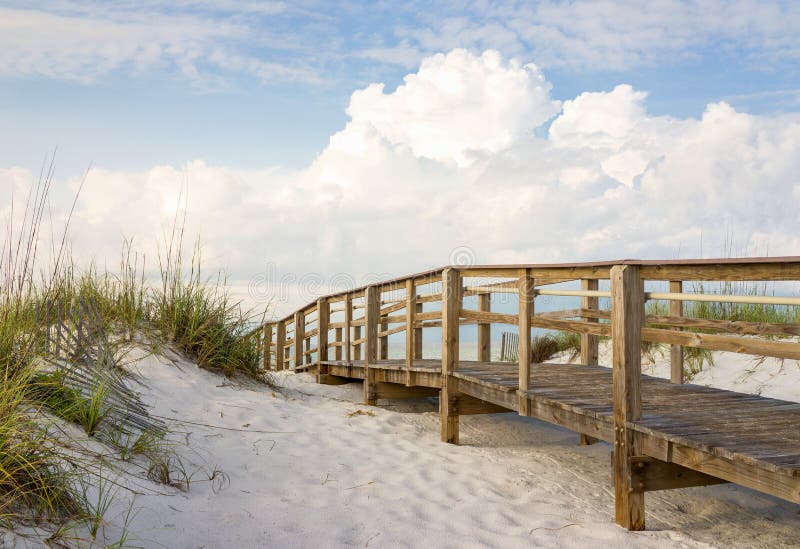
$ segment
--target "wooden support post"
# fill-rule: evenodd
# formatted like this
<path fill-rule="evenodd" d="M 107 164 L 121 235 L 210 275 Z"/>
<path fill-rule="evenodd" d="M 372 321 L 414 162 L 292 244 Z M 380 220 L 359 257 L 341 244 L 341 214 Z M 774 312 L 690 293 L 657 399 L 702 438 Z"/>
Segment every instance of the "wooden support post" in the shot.
<path fill-rule="evenodd" d="M 673 344 L 670 348 L 670 378 L 672 383 L 679 384 L 683 384 L 684 380 L 683 374 L 684 364 L 683 346 Z M 669 315 L 676 317 L 683 316 L 683 301 L 675 300 L 669 301 Z M 683 287 L 682 281 L 669 281 L 669 293 L 682 293 Z M 680 328 L 673 328 L 679 331 Z"/>
<path fill-rule="evenodd" d="M 457 379 L 452 375 L 457 368 L 459 359 L 459 320 L 462 298 L 461 278 L 459 272 L 452 268 L 448 268 L 443 271 L 442 280 L 442 384 L 440 395 L 440 406 L 441 438 L 443 442 L 459 444 L 459 419 L 457 411 L 458 394 L 457 389 Z"/>
<path fill-rule="evenodd" d="M 378 287 L 373 285 L 366 288 L 365 293 L 365 316 L 364 335 L 365 339 L 364 348 L 364 402 L 368 405 L 377 405 L 377 399 L 374 387 L 374 371 L 369 366 L 377 364 L 378 348 L 378 333 L 380 306 Z"/>
<path fill-rule="evenodd" d="M 318 329 L 317 340 L 317 355 L 316 359 L 317 367 L 317 379 L 318 383 L 322 381 L 324 376 L 328 375 L 328 365 L 322 363 L 328 361 L 328 344 L 329 326 L 330 308 L 326 298 L 319 298 L 317 302 L 317 325 Z"/>
<path fill-rule="evenodd" d="M 478 324 L 477 331 L 477 361 L 487 362 L 491 360 L 491 322 L 483 322 Z M 478 295 L 478 310 L 482 312 L 491 312 L 491 293 L 483 293 Z"/>
<path fill-rule="evenodd" d="M 599 337 L 595 335 L 585 334 L 581 334 L 581 350 L 580 363 L 586 365 L 597 365 L 599 362 Z M 599 299 L 596 297 L 582 297 L 581 302 L 582 309 L 593 310 L 597 310 L 599 306 Z M 598 290 L 598 279 L 581 279 L 581 289 L 594 291 Z M 597 439 L 581 432 L 580 439 L 580 445 L 590 445 L 596 443 Z M 586 321 L 598 323 L 598 319 L 592 318 Z"/>
<path fill-rule="evenodd" d="M 296 311 L 294 317 L 294 368 L 297 369 L 303 365 L 304 351 L 303 345 L 305 337 L 305 314 L 301 311 Z"/>
<path fill-rule="evenodd" d="M 642 409 L 640 389 L 641 365 L 641 332 L 644 319 L 644 293 L 639 267 L 634 265 L 618 265 L 611 268 L 611 325 L 613 357 L 612 362 L 614 433 L 614 450 L 613 457 L 616 523 L 630 530 L 645 530 L 644 487 L 633 483 L 632 463 L 631 458 L 642 454 L 639 440 L 627 426 L 628 422 L 641 419 Z"/>
<path fill-rule="evenodd" d="M 265 323 L 263 326 L 263 365 L 264 370 L 267 371 L 271 370 L 271 358 L 272 336 L 273 324 L 269 323 Z"/>
<path fill-rule="evenodd" d="M 413 279 L 406 280 L 406 335 L 405 356 L 406 378 L 406 386 L 412 386 L 412 377 L 411 370 L 415 357 L 415 340 L 416 332 L 414 325 L 416 314 L 416 286 Z"/>
<path fill-rule="evenodd" d="M 286 330 L 284 321 L 278 321 L 276 328 L 276 371 L 282 371 L 285 367 L 284 349 Z"/>
<path fill-rule="evenodd" d="M 526 393 L 529 388 L 530 378 L 531 348 L 531 317 L 534 312 L 534 281 L 528 269 L 521 269 L 518 281 L 518 315 L 519 319 L 518 328 L 518 353 L 519 375 L 519 414 L 525 416 L 530 415 L 530 402 Z"/>
<path fill-rule="evenodd" d="M 351 347 L 351 333 L 352 311 L 352 299 L 349 293 L 344 298 L 344 321 L 345 325 L 344 332 L 344 359 L 348 366 L 351 365 L 352 350 Z"/>

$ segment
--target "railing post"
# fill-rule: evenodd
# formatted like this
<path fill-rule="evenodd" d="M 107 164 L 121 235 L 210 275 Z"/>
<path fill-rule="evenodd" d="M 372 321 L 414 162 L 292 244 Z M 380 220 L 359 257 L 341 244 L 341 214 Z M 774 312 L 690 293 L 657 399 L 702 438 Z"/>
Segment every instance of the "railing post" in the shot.
<path fill-rule="evenodd" d="M 334 334 L 336 345 L 334 352 L 334 360 L 338 361 L 342 361 L 343 352 L 342 348 L 343 342 L 343 328 L 336 328 Z"/>
<path fill-rule="evenodd" d="M 318 330 L 317 339 L 317 355 L 316 359 L 317 367 L 317 382 L 320 383 L 328 373 L 328 365 L 322 363 L 328 361 L 328 331 L 330 310 L 328 301 L 325 297 L 317 299 L 317 326 Z"/>
<path fill-rule="evenodd" d="M 530 381 L 531 347 L 531 316 L 534 311 L 534 281 L 528 269 L 521 269 L 518 281 L 518 353 L 519 375 L 519 414 L 525 416 L 530 415 L 530 402 L 527 395 Z"/>
<path fill-rule="evenodd" d="M 478 324 L 477 333 L 477 361 L 487 362 L 491 360 L 491 323 L 487 322 L 482 322 Z M 482 293 L 478 295 L 478 310 L 482 312 L 491 312 L 491 293 Z"/>
<path fill-rule="evenodd" d="M 362 344 L 358 344 L 353 346 L 353 360 L 362 360 Z M 353 326 L 353 334 L 354 340 L 358 340 L 362 339 L 362 326 Z"/>
<path fill-rule="evenodd" d="M 388 336 L 381 336 L 379 339 L 379 355 L 381 360 L 388 360 Z M 388 330 L 388 323 L 384 322 L 380 322 L 380 331 L 384 332 Z"/>
<path fill-rule="evenodd" d="M 597 365 L 599 362 L 599 336 L 582 333 L 580 337 L 580 363 L 584 365 Z M 581 309 L 592 311 L 599 309 L 599 297 L 581 297 Z M 596 291 L 599 289 L 599 283 L 597 279 L 581 279 L 581 290 Z M 580 439 L 580 445 L 590 445 L 596 443 L 597 439 L 581 432 Z M 587 318 L 587 322 L 598 323 L 598 318 Z"/>
<path fill-rule="evenodd" d="M 461 280 L 460 272 L 452 268 L 448 268 L 443 271 L 442 296 L 442 385 L 440 393 L 440 406 L 441 438 L 443 442 L 459 444 L 459 421 L 457 409 L 457 402 L 458 394 L 457 379 L 452 375 L 458 367 L 459 355 L 459 321 L 462 297 Z"/>
<path fill-rule="evenodd" d="M 272 333 L 273 323 L 265 323 L 263 326 L 263 367 L 265 371 L 271 370 L 271 355 L 272 337 Z"/>
<path fill-rule="evenodd" d="M 616 523 L 630 530 L 641 530 L 645 529 L 644 494 L 641 486 L 632 484 L 632 457 L 641 455 L 640 441 L 633 430 L 629 429 L 628 423 L 641 419 L 642 411 L 640 388 L 641 366 L 641 333 L 644 316 L 644 293 L 639 267 L 635 265 L 616 265 L 611 270 L 611 325 L 613 358 L 612 362 L 614 430 L 614 452 L 613 456 Z"/>
<path fill-rule="evenodd" d="M 406 386 L 412 386 L 412 375 L 411 371 L 415 357 L 415 353 L 416 345 L 415 346 L 416 330 L 414 327 L 416 312 L 417 301 L 416 296 L 416 285 L 413 279 L 406 280 L 406 335 L 405 356 L 406 378 Z"/>
<path fill-rule="evenodd" d="M 679 384 L 683 384 L 684 380 L 683 373 L 684 361 L 683 346 L 673 344 L 670 348 L 670 378 L 672 383 Z M 677 300 L 671 300 L 669 303 L 669 315 L 678 317 L 683 316 L 683 301 Z M 669 281 L 669 293 L 683 293 L 683 281 Z M 675 328 L 678 332 L 681 328 Z"/>
<path fill-rule="evenodd" d="M 349 367 L 351 364 L 352 351 L 351 348 L 351 334 L 352 312 L 352 299 L 350 294 L 346 294 L 344 301 L 344 321 L 345 325 L 344 334 L 344 359 Z"/>
<path fill-rule="evenodd" d="M 364 334 L 365 338 L 364 349 L 364 402 L 368 405 L 377 405 L 377 399 L 375 390 L 374 371 L 369 366 L 377 363 L 378 332 L 380 308 L 380 294 L 377 286 L 372 285 L 367 287 L 365 291 L 365 317 Z"/>
<path fill-rule="evenodd" d="M 305 314 L 301 311 L 296 311 L 294 317 L 294 368 L 297 369 L 303 365 L 304 353 L 304 346 L 303 346 L 305 335 Z"/>
<path fill-rule="evenodd" d="M 599 340 L 598 336 L 584 333 L 581 336 L 581 364 L 586 365 L 597 365 L 599 358 Z M 599 299 L 596 297 L 582 297 L 581 302 L 582 309 L 589 310 L 597 310 L 599 306 Z M 581 279 L 581 290 L 597 291 L 599 287 L 598 280 L 594 279 Z M 586 321 L 597 323 L 598 318 L 590 318 Z"/>
<path fill-rule="evenodd" d="M 282 371 L 285 367 L 284 351 L 286 331 L 284 321 L 280 320 L 276 326 L 276 371 Z"/>
<path fill-rule="evenodd" d="M 423 328 L 419 328 L 414 328 L 414 360 L 423 360 Z M 419 314 L 423 312 L 423 303 L 417 302 L 415 308 L 415 321 L 416 319 L 416 314 Z"/>

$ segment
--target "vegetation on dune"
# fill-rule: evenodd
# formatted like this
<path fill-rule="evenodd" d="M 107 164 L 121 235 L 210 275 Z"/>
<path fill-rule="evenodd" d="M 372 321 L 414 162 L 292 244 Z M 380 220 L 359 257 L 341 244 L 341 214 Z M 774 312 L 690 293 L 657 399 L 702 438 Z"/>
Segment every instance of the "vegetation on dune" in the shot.
<path fill-rule="evenodd" d="M 124 361 L 133 344 L 168 344 L 184 352 L 203 367 L 221 370 L 228 376 L 238 372 L 261 379 L 265 378 L 259 366 L 259 350 L 251 338 L 242 337 L 250 328 L 249 316 L 226 292 L 223 278 L 214 281 L 201 279 L 199 244 L 195 246 L 187 273 L 181 255 L 183 228 L 174 229 L 159 263 L 160 284 L 152 285 L 146 276 L 144 260 L 125 241 L 118 273 L 102 272 L 92 266 L 82 272 L 68 260 L 66 229 L 45 270 L 37 264 L 37 248 L 51 182 L 49 173 L 31 191 L 20 222 L 8 226 L 0 253 L 0 474 L 0 526 L 12 526 L 21 522 L 63 524 L 67 521 L 83 524 L 94 539 L 114 498 L 107 476 L 107 457 L 140 466 L 144 477 L 183 489 L 188 487 L 190 475 L 166 437 L 166 425 L 151 416 L 129 385 Z M 90 459 L 100 459 L 100 470 L 87 464 L 86 449 L 53 422 L 52 415 L 79 426 L 89 435 L 113 450 Z"/>

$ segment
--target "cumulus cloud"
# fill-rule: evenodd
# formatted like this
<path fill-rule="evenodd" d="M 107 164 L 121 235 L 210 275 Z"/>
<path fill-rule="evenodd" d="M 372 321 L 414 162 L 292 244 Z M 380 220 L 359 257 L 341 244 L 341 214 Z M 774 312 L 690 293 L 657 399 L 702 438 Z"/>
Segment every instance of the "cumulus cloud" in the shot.
<path fill-rule="evenodd" d="M 800 114 L 757 116 L 741 113 L 725 103 L 709 104 L 700 118 L 679 119 L 648 114 L 645 93 L 623 85 L 607 91 L 586 92 L 565 103 L 560 111 L 549 95 L 550 85 L 535 67 L 504 59 L 493 51 L 478 56 L 461 50 L 429 58 L 392 93 L 375 84 L 353 93 L 348 112 L 351 118 L 310 165 L 300 170 L 269 169 L 250 171 L 193 161 L 179 167 L 160 166 L 138 173 L 95 168 L 89 175 L 74 225 L 75 249 L 101 257 L 116 257 L 121 236 L 134 236 L 146 247 L 173 215 L 182 185 L 187 190 L 189 234 L 201 233 L 209 266 L 225 268 L 240 282 L 268 272 L 268 262 L 296 288 L 311 274 L 315 285 L 345 280 L 336 273 L 348 273 L 357 282 L 370 275 L 397 275 L 449 263 L 452 250 L 471 249 L 477 262 L 542 262 L 626 257 L 673 258 L 699 255 L 701 239 L 707 254 L 720 253 L 719 243 L 732 236 L 771 254 L 796 254 L 800 246 L 800 217 L 796 208 L 800 177 Z M 16 183 L 33 176 L 22 169 L 0 171 L 0 181 Z"/>
<path fill-rule="evenodd" d="M 497 51 L 488 51 L 478 57 L 461 48 L 446 55 L 440 54 L 424 59 L 417 73 L 406 75 L 403 84 L 390 94 L 384 93 L 384 84 L 373 84 L 353 94 L 346 113 L 352 118 L 351 126 L 369 126 L 393 145 L 408 147 L 415 156 L 465 165 L 474 154 L 493 154 L 505 149 L 526 132 L 541 125 L 558 112 L 560 102 L 550 99 L 550 85 L 534 64 L 523 65 L 515 60 L 505 64 Z M 362 132 L 349 127 L 345 132 Z"/>

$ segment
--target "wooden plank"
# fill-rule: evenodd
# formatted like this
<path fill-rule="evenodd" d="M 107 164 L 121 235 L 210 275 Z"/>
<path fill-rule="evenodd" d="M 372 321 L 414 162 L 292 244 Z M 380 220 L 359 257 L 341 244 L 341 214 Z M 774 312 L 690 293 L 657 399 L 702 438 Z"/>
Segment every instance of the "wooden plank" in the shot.
<path fill-rule="evenodd" d="M 599 354 L 599 340 L 598 336 L 587 333 L 581 333 L 581 364 L 588 365 L 597 365 Z M 598 297 L 586 296 L 581 298 L 581 308 L 587 310 L 597 310 L 599 303 Z M 581 279 L 581 290 L 596 291 L 598 288 L 598 280 L 594 279 Z M 597 323 L 597 319 L 591 319 L 589 322 Z"/>
<path fill-rule="evenodd" d="M 391 329 L 383 330 L 378 332 L 378 335 L 381 340 L 381 353 L 380 360 L 388 360 L 388 336 L 394 334 L 406 331 L 406 326 L 402 325 Z M 381 324 L 381 326 L 385 326 L 385 324 Z"/>
<path fill-rule="evenodd" d="M 695 470 L 647 456 L 633 456 L 631 459 L 632 483 L 644 492 L 712 485 L 728 482 Z"/>
<path fill-rule="evenodd" d="M 414 328 L 415 316 L 417 312 L 416 293 L 416 285 L 414 279 L 411 278 L 406 281 L 405 293 L 406 291 L 406 304 L 405 308 L 406 312 L 405 321 L 406 332 L 405 349 L 405 362 L 407 375 L 406 382 L 406 386 L 411 386 L 411 370 L 415 356 L 415 341 L 417 334 Z"/>
<path fill-rule="evenodd" d="M 726 263 L 719 259 L 717 265 L 710 262 L 704 264 L 690 265 L 671 264 L 667 262 L 651 262 L 661 264 L 649 265 L 643 265 L 640 269 L 640 275 L 647 280 L 715 281 L 795 281 L 800 280 L 800 261 L 795 263 Z"/>
<path fill-rule="evenodd" d="M 381 399 L 394 399 L 417 398 L 422 398 L 439 396 L 439 389 L 428 387 L 411 387 L 394 383 L 381 382 L 377 382 L 375 389 L 376 398 Z"/>
<path fill-rule="evenodd" d="M 531 317 L 534 312 L 534 296 L 535 282 L 528 269 L 522 269 L 518 274 L 518 333 L 519 337 L 518 348 L 518 386 L 521 394 L 528 390 L 530 381 L 531 347 Z M 519 400 L 519 414 L 525 416 L 530 415 L 530 403 L 526 395 L 522 395 Z"/>
<path fill-rule="evenodd" d="M 459 355 L 459 314 L 461 307 L 461 275 L 456 269 L 448 268 L 442 273 L 442 289 L 443 303 L 441 316 L 442 320 L 442 364 L 441 368 L 442 378 L 440 401 L 441 438 L 443 442 L 459 444 L 459 422 L 456 405 L 458 395 L 457 388 L 457 382 L 452 375 L 458 367 Z"/>
<path fill-rule="evenodd" d="M 654 328 L 642 328 L 642 337 L 648 341 L 702 348 L 713 350 L 772 357 L 800 360 L 800 344 L 793 342 L 774 341 L 734 336 L 685 332 L 677 332 L 673 330 Z"/>
<path fill-rule="evenodd" d="M 317 303 L 318 319 L 317 352 L 316 362 L 317 366 L 317 382 L 321 383 L 324 376 L 328 374 L 327 366 L 322 363 L 328 360 L 329 317 L 330 319 L 329 304 L 325 297 L 318 299 Z"/>
<path fill-rule="evenodd" d="M 597 365 L 599 360 L 599 337 L 588 333 L 581 333 L 580 356 L 580 362 L 584 365 Z M 587 310 L 596 310 L 599 305 L 599 299 L 597 296 L 587 295 L 581 298 L 581 308 Z M 581 279 L 581 290 L 592 292 L 597 291 L 599 287 L 599 281 L 596 279 Z M 590 445 L 596 443 L 598 439 L 586 433 L 580 433 L 580 445 Z M 597 319 L 591 319 L 587 322 L 592 322 L 597 323 Z"/>
<path fill-rule="evenodd" d="M 295 311 L 294 324 L 295 334 L 293 343 L 294 347 L 294 368 L 297 369 L 303 365 L 304 354 L 303 345 L 305 330 L 304 321 L 305 323 L 305 314 L 301 311 Z"/>
<path fill-rule="evenodd" d="M 515 325 L 519 325 L 519 315 L 499 313 L 486 311 L 477 311 L 466 309 L 462 309 L 459 314 L 462 319 L 474 320 L 478 322 L 483 322 Z M 424 318 L 424 315 L 418 315 L 421 316 Z"/>
<path fill-rule="evenodd" d="M 564 320 L 545 317 L 534 315 L 531 319 L 531 326 L 541 328 L 591 334 L 597 336 L 609 337 L 611 333 L 610 325 L 583 321 Z"/>
<path fill-rule="evenodd" d="M 477 359 L 480 361 L 487 361 L 491 360 L 491 322 L 480 322 L 477 328 Z M 486 293 L 478 296 L 478 312 L 491 312 L 491 294 Z"/>
<path fill-rule="evenodd" d="M 343 335 L 343 328 L 335 328 L 334 335 L 335 339 L 334 360 L 343 360 L 343 353 L 342 349 L 344 345 L 342 341 Z"/>
<path fill-rule="evenodd" d="M 395 303 L 391 305 L 381 309 L 380 316 L 385 316 L 389 315 L 394 312 L 404 309 L 406 305 L 404 301 L 403 302 Z"/>
<path fill-rule="evenodd" d="M 362 360 L 362 345 L 364 342 L 364 338 L 361 337 L 362 331 L 362 326 L 358 325 L 353 327 L 353 340 L 351 341 L 353 352 L 353 360 Z"/>
<path fill-rule="evenodd" d="M 617 524 L 631 530 L 645 530 L 644 491 L 633 484 L 630 457 L 642 454 L 634 436 L 634 431 L 628 429 L 628 423 L 641 419 L 642 409 L 640 388 L 641 368 L 641 334 L 644 317 L 644 304 L 643 285 L 637 265 L 622 265 L 611 268 L 611 291 L 612 315 L 611 319 L 612 341 L 612 355 L 613 414 L 615 433 L 613 461 L 615 499 L 615 517 Z"/>
<path fill-rule="evenodd" d="M 458 415 L 473 415 L 484 414 L 507 413 L 513 413 L 514 410 L 464 394 L 460 394 L 455 406 Z"/>
<path fill-rule="evenodd" d="M 344 360 L 349 363 L 351 360 L 352 354 L 351 343 L 352 299 L 350 294 L 345 294 L 344 299 L 344 336 L 343 345 L 344 351 Z"/>
<path fill-rule="evenodd" d="M 379 305 L 380 296 L 377 286 L 368 286 L 365 292 L 365 313 L 364 336 L 364 366 L 365 370 L 364 385 L 364 402 L 368 405 L 377 405 L 377 399 L 374 392 L 374 372 L 372 372 L 370 366 L 377 363 L 378 355 L 378 333 Z"/>
<path fill-rule="evenodd" d="M 679 384 L 683 384 L 683 378 L 684 358 L 682 346 L 673 344 L 670 348 L 670 379 L 672 383 Z M 669 314 L 673 317 L 683 317 L 683 302 L 679 300 L 673 300 L 669 302 Z M 669 291 L 672 293 L 682 293 L 683 289 L 683 281 L 669 281 Z"/>
<path fill-rule="evenodd" d="M 694 470 L 760 491 L 796 503 L 800 503 L 800 476 L 791 476 L 753 467 L 745 463 L 719 457 L 694 448 L 675 443 L 666 443 L 666 450 L 663 449 L 664 441 L 656 436 L 639 433 L 642 439 L 642 447 L 648 455 L 661 454 L 661 458 Z"/>
<path fill-rule="evenodd" d="M 263 324 L 263 347 L 262 351 L 263 355 L 263 366 L 264 370 L 269 371 L 272 369 L 272 357 L 271 355 L 273 324 Z"/>
<path fill-rule="evenodd" d="M 715 319 L 704 319 L 667 315 L 647 315 L 645 319 L 646 324 L 682 328 L 692 328 L 745 335 L 762 335 L 795 336 L 800 335 L 800 324 L 773 323 L 719 320 Z M 588 318 L 609 319 L 611 314 L 607 311 L 591 311 L 583 310 L 579 316 Z"/>
<path fill-rule="evenodd" d="M 285 356 L 284 354 L 285 348 L 286 330 L 284 321 L 278 321 L 276 327 L 276 370 L 280 371 L 285 368 Z"/>

